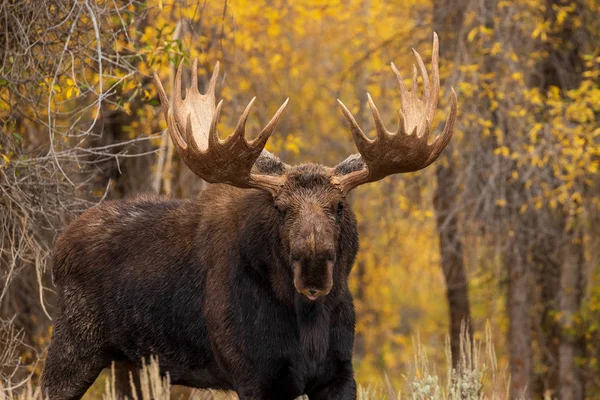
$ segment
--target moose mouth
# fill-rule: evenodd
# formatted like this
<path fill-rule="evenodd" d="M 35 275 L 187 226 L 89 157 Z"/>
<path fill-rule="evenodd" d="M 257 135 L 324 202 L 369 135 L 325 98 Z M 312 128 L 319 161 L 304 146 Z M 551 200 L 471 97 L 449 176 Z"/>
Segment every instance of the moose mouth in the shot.
<path fill-rule="evenodd" d="M 323 297 L 329 294 L 330 290 L 330 288 L 329 288 L 325 290 L 321 290 L 312 288 L 308 289 L 309 288 L 302 290 L 298 290 L 298 292 L 302 294 L 307 298 L 312 301 L 316 301 L 318 298 Z"/>
<path fill-rule="evenodd" d="M 305 295 L 309 300 L 313 301 L 317 300 L 320 296 L 316 294 L 315 295 L 305 294 Z"/>
<path fill-rule="evenodd" d="M 332 284 L 328 284 L 326 288 L 320 288 L 316 286 L 310 285 L 305 284 L 307 283 L 300 283 L 301 279 L 298 279 L 298 277 L 294 277 L 293 283 L 295 288 L 297 292 L 303 295 L 311 301 L 316 301 L 318 298 L 323 297 L 329 294 L 332 288 Z"/>

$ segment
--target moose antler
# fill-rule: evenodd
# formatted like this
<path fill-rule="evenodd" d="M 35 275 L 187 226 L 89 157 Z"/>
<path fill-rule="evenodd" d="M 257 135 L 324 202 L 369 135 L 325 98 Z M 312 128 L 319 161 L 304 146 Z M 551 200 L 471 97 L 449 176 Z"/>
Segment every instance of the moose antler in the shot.
<path fill-rule="evenodd" d="M 426 167 L 436 160 L 451 139 L 457 110 L 456 92 L 451 88 L 451 110 L 442 133 L 435 138 L 432 143 L 427 143 L 435 111 L 438 101 L 440 85 L 438 60 L 439 46 L 437 34 L 434 33 L 432 57 L 432 81 L 430 82 L 426 68 L 418 52 L 412 50 L 417 61 L 418 70 L 422 78 L 424 88 L 423 101 L 418 98 L 417 70 L 414 66 L 412 88 L 407 92 L 400 74 L 393 63 L 391 65 L 399 83 L 402 100 L 399 125 L 395 132 L 390 132 L 385 128 L 378 110 L 369 94 L 368 100 L 374 119 L 377 136 L 373 141 L 365 135 L 350 112 L 340 100 L 338 100 L 349 126 L 362 161 L 367 167 L 333 178 L 334 183 L 338 184 L 342 191 L 346 192 L 362 184 L 379 180 L 391 174 L 416 171 Z"/>
<path fill-rule="evenodd" d="M 192 68 L 192 84 L 186 91 L 185 99 L 181 99 L 181 80 L 183 60 L 180 64 L 176 75 L 173 105 L 169 104 L 168 98 L 155 70 L 154 77 L 167 123 L 169 133 L 181 157 L 192 171 L 206 181 L 213 183 L 227 183 L 240 188 L 254 188 L 261 189 L 274 193 L 284 184 L 285 180 L 282 176 L 260 174 L 252 172 L 253 165 L 261 153 L 288 102 L 285 101 L 270 121 L 254 140 L 248 142 L 245 138 L 245 128 L 248 114 L 256 98 L 250 101 L 243 113 L 233 133 L 222 141 L 218 135 L 217 126 L 223 102 L 222 99 L 215 108 L 215 88 L 219 70 L 219 62 L 215 67 L 206 94 L 199 94 L 197 76 L 197 60 L 194 60 Z"/>

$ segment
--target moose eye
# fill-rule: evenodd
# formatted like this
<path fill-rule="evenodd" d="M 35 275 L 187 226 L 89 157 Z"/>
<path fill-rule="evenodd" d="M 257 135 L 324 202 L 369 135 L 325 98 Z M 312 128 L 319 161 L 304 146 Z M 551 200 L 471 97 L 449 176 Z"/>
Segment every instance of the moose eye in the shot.
<path fill-rule="evenodd" d="M 343 203 L 341 202 L 339 202 L 337 208 L 337 216 L 340 217 L 342 216 L 343 212 Z"/>
<path fill-rule="evenodd" d="M 274 203 L 274 208 L 281 216 L 285 215 L 285 209 L 277 204 L 278 203 Z"/>

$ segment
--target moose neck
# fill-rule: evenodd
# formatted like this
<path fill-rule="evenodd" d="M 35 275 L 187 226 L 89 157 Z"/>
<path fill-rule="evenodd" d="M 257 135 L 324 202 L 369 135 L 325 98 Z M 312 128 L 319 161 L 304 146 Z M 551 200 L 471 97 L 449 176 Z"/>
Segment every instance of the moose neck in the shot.
<path fill-rule="evenodd" d="M 299 293 L 295 298 L 295 310 L 300 342 L 305 354 L 312 360 L 319 361 L 325 358 L 329 343 L 330 309 L 324 303 L 324 299 L 317 301 L 311 302 Z"/>
<path fill-rule="evenodd" d="M 341 230 L 337 247 L 337 261 L 334 268 L 333 285 L 330 293 L 314 301 L 297 292 L 294 286 L 293 275 L 288 246 L 283 238 L 281 219 L 274 206 L 273 200 L 270 194 L 257 190 L 243 190 L 215 184 L 217 198 L 228 204 L 223 214 L 232 216 L 238 229 L 237 235 L 229 236 L 236 241 L 241 259 L 245 266 L 244 270 L 256 280 L 280 303 L 287 306 L 295 319 L 301 345 L 306 355 L 313 360 L 319 360 L 324 357 L 329 346 L 329 329 L 331 313 L 342 299 L 349 295 L 347 281 L 358 247 L 358 238 L 355 216 L 349 208 L 343 215 Z"/>

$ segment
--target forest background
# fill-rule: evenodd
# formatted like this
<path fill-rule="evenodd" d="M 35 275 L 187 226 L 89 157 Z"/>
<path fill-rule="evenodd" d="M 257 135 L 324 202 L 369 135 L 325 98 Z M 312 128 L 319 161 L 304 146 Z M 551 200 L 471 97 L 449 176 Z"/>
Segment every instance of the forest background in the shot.
<path fill-rule="evenodd" d="M 459 109 L 453 141 L 434 165 L 417 173 L 394 176 L 356 190 L 351 199 L 358 218 L 362 246 L 350 280 L 358 317 L 355 363 L 358 383 L 374 385 L 388 380 L 393 387 L 405 387 L 408 375 L 421 379 L 426 371 L 444 370 L 451 349 L 450 363 L 459 368 L 461 335 L 465 353 L 482 341 L 489 358 L 478 379 L 504 373 L 505 385 L 478 392 L 528 398 L 582 399 L 600 396 L 599 176 L 600 146 L 600 4 L 595 0 L 389 0 L 299 1 L 203 0 L 2 0 L 0 4 L 0 373 L 5 387 L 36 378 L 51 334 L 55 295 L 50 273 L 52 244 L 70 220 L 97 202 L 149 193 L 191 198 L 205 185 L 182 164 L 168 138 L 151 74 L 156 69 L 170 93 L 176 64 L 198 58 L 201 88 L 218 60 L 224 73 L 217 84 L 218 95 L 225 100 L 219 132 L 230 132 L 251 97 L 258 97 L 248 124 L 250 133 L 259 130 L 287 96 L 291 102 L 267 148 L 288 163 L 317 162 L 332 166 L 356 150 L 335 99 L 343 99 L 366 132 L 374 129 L 365 94 L 370 93 L 389 127 L 395 125 L 401 97 L 389 64 L 393 61 L 410 85 L 414 59 L 409 48 L 418 49 L 429 68 L 433 30 L 440 36 L 442 91 L 434 135 L 440 132 L 448 110 L 449 86 L 458 93 Z"/>

